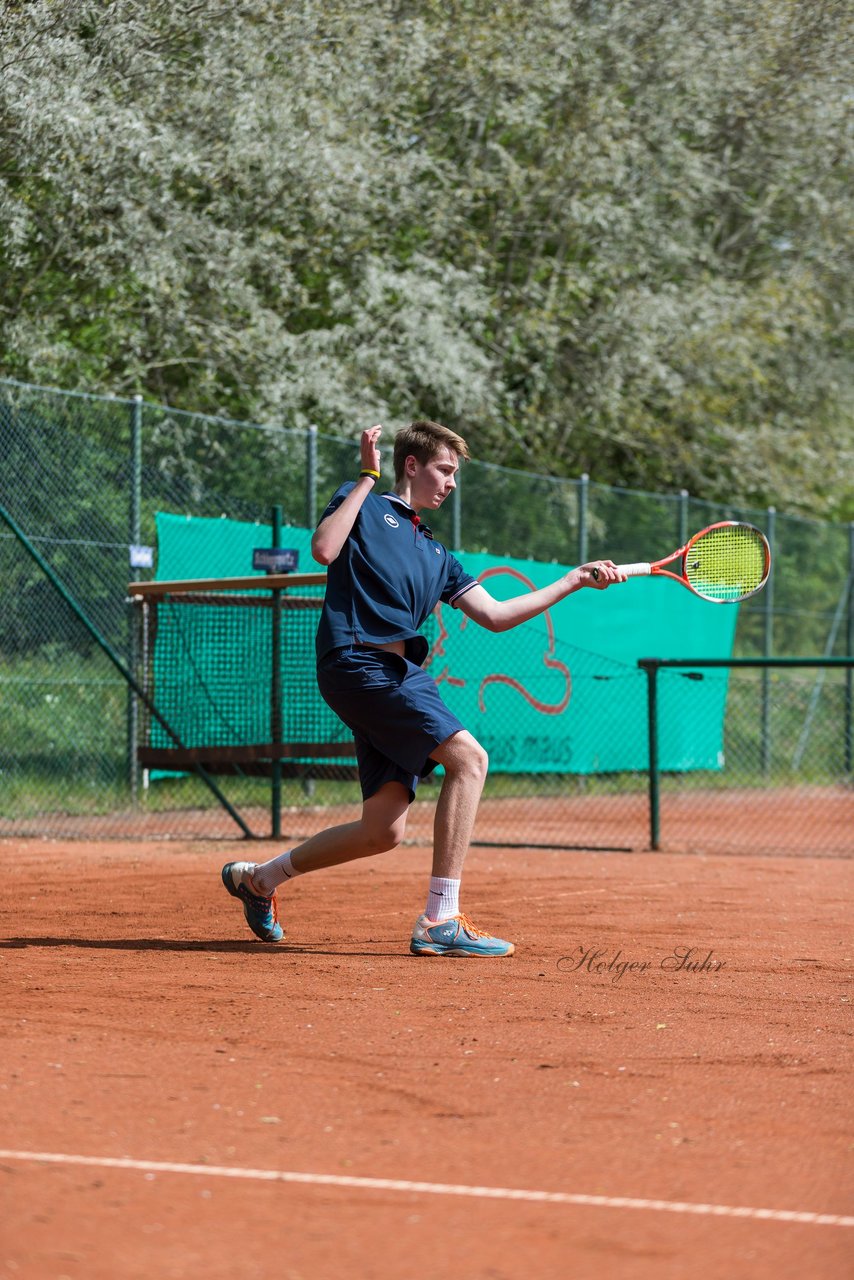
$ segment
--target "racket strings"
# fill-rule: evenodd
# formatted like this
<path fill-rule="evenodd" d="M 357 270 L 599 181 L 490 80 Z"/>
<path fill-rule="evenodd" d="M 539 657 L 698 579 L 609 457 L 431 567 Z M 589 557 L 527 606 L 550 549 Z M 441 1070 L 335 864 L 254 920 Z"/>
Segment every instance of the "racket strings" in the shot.
<path fill-rule="evenodd" d="M 708 599 L 719 601 L 736 601 L 751 595 L 761 587 L 766 579 L 768 566 L 765 539 L 759 531 L 748 525 L 735 525 L 707 530 L 690 544 L 685 554 L 684 571 L 686 579 L 697 593 Z"/>

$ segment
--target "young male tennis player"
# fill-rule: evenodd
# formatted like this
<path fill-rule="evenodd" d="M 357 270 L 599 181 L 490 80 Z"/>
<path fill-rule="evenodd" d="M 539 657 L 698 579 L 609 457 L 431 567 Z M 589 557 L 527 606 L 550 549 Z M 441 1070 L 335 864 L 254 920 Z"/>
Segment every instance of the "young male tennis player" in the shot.
<path fill-rule="evenodd" d="M 626 577 L 610 560 L 598 560 L 567 572 L 554 583 L 502 602 L 495 599 L 421 523 L 419 512 L 437 510 L 453 490 L 460 461 L 470 456 L 465 439 L 444 426 L 419 420 L 397 434 L 394 444 L 394 489 L 380 493 L 379 425 L 361 433 L 361 475 L 336 490 L 311 540 L 314 559 L 328 568 L 326 593 L 317 636 L 317 674 L 321 695 L 354 734 L 363 801 L 359 821 L 333 827 L 263 864 L 231 861 L 221 870 L 224 887 L 241 902 L 249 928 L 263 941 L 278 942 L 284 937 L 277 910 L 276 888 L 297 876 L 389 850 L 400 844 L 419 781 L 441 763 L 445 771 L 435 813 L 432 875 L 424 912 L 416 921 L 409 948 L 415 955 L 511 956 L 515 946 L 477 928 L 459 909 L 461 875 L 488 766 L 486 751 L 443 703 L 436 683 L 422 668 L 429 648 L 419 629 L 439 601 L 452 605 L 489 631 L 505 631 L 536 616 L 583 586 L 602 590 Z"/>

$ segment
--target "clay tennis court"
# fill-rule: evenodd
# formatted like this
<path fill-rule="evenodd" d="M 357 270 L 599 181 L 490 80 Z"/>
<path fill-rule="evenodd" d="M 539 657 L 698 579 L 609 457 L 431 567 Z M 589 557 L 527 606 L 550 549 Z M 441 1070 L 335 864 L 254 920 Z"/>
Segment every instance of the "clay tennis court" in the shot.
<path fill-rule="evenodd" d="M 405 1276 L 540 1277 L 848 1277 L 854 1248 L 852 1184 L 851 860 L 843 856 L 608 852 L 474 848 L 469 857 L 463 903 L 477 921 L 518 942 L 516 957 L 494 961 L 411 958 L 406 940 L 422 899 L 430 853 L 414 847 L 298 881 L 282 897 L 288 941 L 275 949 L 253 941 L 219 882 L 219 866 L 247 846 L 232 841 L 92 843 L 5 839 L 2 947 L 4 972 L 0 1275 L 35 1277 L 356 1277 L 384 1280 Z"/>

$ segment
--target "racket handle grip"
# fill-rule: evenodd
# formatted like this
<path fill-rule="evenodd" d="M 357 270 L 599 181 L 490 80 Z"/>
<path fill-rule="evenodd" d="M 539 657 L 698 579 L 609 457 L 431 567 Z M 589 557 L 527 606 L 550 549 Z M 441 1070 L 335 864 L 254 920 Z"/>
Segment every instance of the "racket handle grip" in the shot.
<path fill-rule="evenodd" d="M 646 562 L 638 562 L 636 563 L 620 565 L 616 567 L 628 577 L 637 576 L 648 576 L 651 572 L 651 564 Z M 599 581 L 599 572 L 597 568 L 593 568 L 591 572 L 594 579 Z"/>

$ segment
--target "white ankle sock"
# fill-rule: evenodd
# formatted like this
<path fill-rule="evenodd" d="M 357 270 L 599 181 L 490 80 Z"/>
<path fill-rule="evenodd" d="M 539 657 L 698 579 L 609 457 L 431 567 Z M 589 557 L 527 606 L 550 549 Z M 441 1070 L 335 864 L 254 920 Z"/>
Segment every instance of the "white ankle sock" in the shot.
<path fill-rule="evenodd" d="M 293 866 L 291 861 L 292 851 L 287 851 L 264 863 L 257 864 L 252 877 L 253 883 L 259 891 L 266 895 L 270 895 L 279 885 L 302 873 Z"/>
<path fill-rule="evenodd" d="M 459 893 L 461 881 L 457 879 L 451 879 L 439 877 L 431 877 L 425 913 L 430 920 L 437 921 L 446 919 L 459 913 Z"/>

